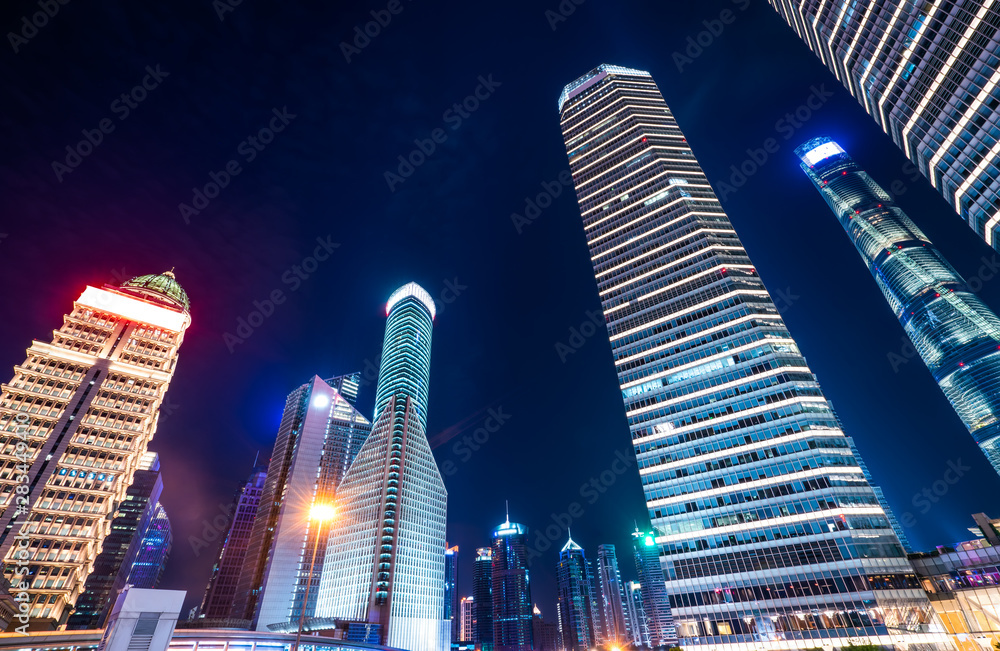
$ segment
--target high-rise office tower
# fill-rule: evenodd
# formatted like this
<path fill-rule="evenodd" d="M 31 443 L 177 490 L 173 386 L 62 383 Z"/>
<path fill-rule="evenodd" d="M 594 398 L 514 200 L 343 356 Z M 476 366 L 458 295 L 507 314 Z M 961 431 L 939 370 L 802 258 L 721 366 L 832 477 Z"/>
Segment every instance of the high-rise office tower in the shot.
<path fill-rule="evenodd" d="M 361 372 L 355 372 L 348 374 L 338 376 L 325 380 L 328 385 L 332 387 L 346 400 L 352 405 L 356 405 L 357 397 L 361 379 Z"/>
<path fill-rule="evenodd" d="M 595 577 L 596 587 L 595 597 L 597 610 L 601 613 L 601 621 L 603 628 L 603 639 L 612 646 L 622 647 L 627 645 L 631 638 L 631 629 L 625 616 L 624 591 L 617 559 L 615 546 L 611 544 L 603 544 L 598 546 Z"/>
<path fill-rule="evenodd" d="M 645 619 L 647 642 L 653 648 L 676 645 L 678 638 L 672 615 L 660 560 L 660 549 L 655 540 L 656 532 L 652 531 L 644 532 L 637 529 L 633 534 L 633 556 L 642 593 L 643 615 Z"/>
<path fill-rule="evenodd" d="M 475 600 L 474 611 L 474 636 L 473 641 L 485 651 L 492 651 L 494 629 L 493 624 L 492 579 L 492 548 L 478 548 L 474 565 L 473 586 L 473 596 Z"/>
<path fill-rule="evenodd" d="M 560 629 L 563 648 L 567 651 L 588 651 L 597 644 L 595 635 L 594 618 L 593 582 L 583 548 L 573 541 L 571 536 L 560 552 L 557 570 L 557 603 L 560 615 Z"/>
<path fill-rule="evenodd" d="M 154 515 L 163 487 L 158 456 L 153 452 L 148 452 L 141 457 L 131 485 L 127 489 L 125 498 L 118 506 L 110 525 L 110 532 L 104 540 L 102 550 L 95 560 L 93 569 L 87 579 L 84 590 L 77 600 L 74 613 L 68 619 L 67 628 L 81 630 L 102 628 L 119 593 L 125 587 L 130 572 L 138 554 L 143 537 Z"/>
<path fill-rule="evenodd" d="M 875 484 L 870 472 L 861 455 L 852 437 L 847 437 L 848 442 L 854 456 L 873 491 L 894 532 L 899 540 L 902 546 L 907 553 L 911 553 L 914 551 L 910 544 L 903 528 L 895 516 L 881 487 Z"/>
<path fill-rule="evenodd" d="M 306 618 L 314 615 L 317 603 L 320 576 L 329 528 L 308 518 L 313 505 L 340 503 L 338 487 L 359 450 L 369 436 L 372 426 L 338 391 L 316 376 L 288 396 L 264 482 L 234 600 L 233 618 L 250 620 L 254 630 L 268 630 L 267 625 L 299 621 L 304 605 Z"/>
<path fill-rule="evenodd" d="M 468 643 L 473 642 L 475 637 L 474 628 L 474 596 L 461 597 L 460 606 L 460 627 L 459 640 Z"/>
<path fill-rule="evenodd" d="M 829 2 L 825 0 L 768 0 L 776 10 L 851 93 L 972 229 L 994 247 L 1000 249 L 1000 160 L 1000 111 L 1000 60 L 996 57 L 1000 42 L 1000 6 L 985 0 L 909 2 L 897 0 L 882 2 Z"/>
<path fill-rule="evenodd" d="M 492 567 L 493 641 L 495 651 L 532 651 L 532 605 L 529 582 L 527 536 L 527 526 L 510 522 L 509 517 L 493 531 L 492 554 Z"/>
<path fill-rule="evenodd" d="M 641 585 L 638 581 L 629 581 L 625 585 L 626 610 L 632 636 L 632 642 L 635 647 L 649 646 L 649 635 L 648 622 L 645 615 L 644 606 L 642 602 Z"/>
<path fill-rule="evenodd" d="M 210 619 L 228 619 L 234 616 L 233 609 L 241 572 L 244 565 L 256 514 L 257 513 L 267 474 L 266 467 L 255 469 L 240 488 L 229 511 L 230 518 L 228 531 L 220 547 L 218 558 L 214 566 L 200 609 L 201 616 Z"/>
<path fill-rule="evenodd" d="M 914 644 L 944 641 L 933 629 L 939 623 L 825 399 L 655 83 L 647 72 L 603 65 L 567 86 L 559 101 L 561 123 L 652 526 L 659 532 L 649 540 L 659 554 L 681 645 L 741 643 L 752 638 L 769 649 L 826 637 L 837 647 L 863 630 L 872 639 Z"/>
<path fill-rule="evenodd" d="M 411 651 L 437 651 L 450 648 L 450 622 L 444 619 L 444 605 L 447 491 L 426 437 L 426 422 L 432 329 L 436 306 L 428 293 L 413 282 L 393 291 L 386 306 L 387 321 L 376 393 L 374 429 L 341 482 L 337 495 L 338 516 L 332 528 L 322 575 L 320 604 L 317 611 L 321 616 L 378 625 L 381 643 Z"/>
<path fill-rule="evenodd" d="M 459 546 L 448 546 L 446 542 L 445 559 L 445 581 L 444 618 L 451 622 L 451 641 L 456 642 L 460 640 L 460 628 L 457 583 L 459 560 Z"/>
<path fill-rule="evenodd" d="M 970 289 L 966 282 L 884 190 L 873 181 L 839 145 L 828 138 L 815 138 L 795 149 L 802 168 L 834 213 L 870 270 L 878 286 L 937 383 L 996 471 L 1000 474 L 1000 320 Z"/>
<path fill-rule="evenodd" d="M 558 626 L 557 622 L 549 621 L 544 619 L 540 610 L 534 605 L 533 610 L 532 628 L 533 648 L 534 651 L 560 651 Z"/>
<path fill-rule="evenodd" d="M 173 542 L 171 525 L 165 510 L 161 504 L 156 503 L 153 515 L 142 534 L 138 552 L 128 575 L 127 583 L 137 588 L 157 588 L 165 570 Z"/>
<path fill-rule="evenodd" d="M 34 629 L 65 624 L 109 531 L 115 507 L 124 500 L 140 460 L 156 430 L 160 409 L 177 363 L 178 351 L 190 321 L 188 299 L 171 272 L 134 278 L 118 287 L 86 287 L 49 342 L 33 341 L 22 364 L 15 366 L 13 379 L 0 391 L 0 463 L 11 470 L 0 482 L 0 553 L 7 577 L 16 583 L 28 583 L 28 610 Z"/>

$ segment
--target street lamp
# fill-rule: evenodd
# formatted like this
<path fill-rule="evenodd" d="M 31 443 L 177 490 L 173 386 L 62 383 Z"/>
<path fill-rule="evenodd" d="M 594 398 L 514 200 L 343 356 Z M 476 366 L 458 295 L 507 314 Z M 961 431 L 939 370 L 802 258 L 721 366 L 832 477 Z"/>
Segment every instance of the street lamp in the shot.
<path fill-rule="evenodd" d="M 302 604 L 295 642 L 291 651 L 298 651 L 310 592 L 317 550 L 320 544 L 323 524 L 333 519 L 336 512 L 335 508 L 329 504 L 318 503 L 312 506 L 309 513 L 309 520 L 317 523 L 316 541 L 314 546 Z"/>

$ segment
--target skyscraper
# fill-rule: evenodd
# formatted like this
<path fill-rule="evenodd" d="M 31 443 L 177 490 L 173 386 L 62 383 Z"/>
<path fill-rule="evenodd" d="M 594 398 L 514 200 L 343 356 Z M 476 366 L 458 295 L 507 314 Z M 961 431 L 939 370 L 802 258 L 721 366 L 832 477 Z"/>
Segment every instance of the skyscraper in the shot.
<path fill-rule="evenodd" d="M 1000 320 L 970 289 L 965 281 L 884 190 L 873 181 L 840 146 L 828 138 L 815 138 L 796 149 L 801 167 L 830 207 L 868 267 L 889 305 L 941 389 L 996 471 L 1000 474 Z"/>
<path fill-rule="evenodd" d="M 473 642 L 475 637 L 474 628 L 474 596 L 461 597 L 460 606 L 460 627 L 459 640 L 463 642 Z"/>
<path fill-rule="evenodd" d="M 838 647 L 863 632 L 875 643 L 943 644 L 940 625 L 824 397 L 652 78 L 643 71 L 603 65 L 567 86 L 559 100 L 561 124 L 581 211 L 654 535 L 647 536 L 653 553 L 658 553 L 682 646 L 752 642 L 761 647 L 820 646 L 811 640 L 825 638 Z"/>
<path fill-rule="evenodd" d="M 436 306 L 428 293 L 413 282 L 393 292 L 386 306 L 387 321 L 376 393 L 374 428 L 344 477 L 337 492 L 338 515 L 331 532 L 322 576 L 319 612 L 320 616 L 378 624 L 381 643 L 411 651 L 436 651 L 450 648 L 450 622 L 444 619 L 445 547 L 447 492 L 426 437 L 426 422 L 432 329 Z"/>
<path fill-rule="evenodd" d="M 493 641 L 495 651 L 532 651 L 532 603 L 530 593 L 527 542 L 527 526 L 510 522 L 509 517 L 493 531 L 492 558 L 492 569 Z"/>
<path fill-rule="evenodd" d="M 68 619 L 67 628 L 81 630 L 102 628 L 120 591 L 124 588 L 137 556 L 145 533 L 154 515 L 163 487 L 158 456 L 155 452 L 148 452 L 141 457 L 131 485 L 127 489 L 125 498 L 119 505 L 111 522 L 110 532 L 105 539 L 101 552 L 94 561 L 94 567 L 87 579 L 83 592 L 76 601 L 75 611 Z"/>
<path fill-rule="evenodd" d="M 319 523 L 309 520 L 309 512 L 314 505 L 333 503 L 339 484 L 371 431 L 371 423 L 331 386 L 315 376 L 288 396 L 269 464 L 237 588 L 233 612 L 234 618 L 250 620 L 254 630 L 268 630 L 268 625 L 300 620 L 304 603 L 307 617 L 314 615 L 326 547 L 326 534 L 319 541 Z M 309 574 L 314 548 L 317 552 L 313 574 Z"/>
<path fill-rule="evenodd" d="M 559 620 L 562 643 L 565 651 L 589 651 L 596 643 L 594 621 L 593 584 L 589 565 L 585 557 L 584 550 L 570 537 L 560 552 L 557 570 L 557 603 L 560 615 Z"/>
<path fill-rule="evenodd" d="M 172 532 L 169 519 L 163 506 L 157 502 L 152 516 L 142 534 L 137 555 L 126 580 L 128 584 L 137 588 L 157 588 L 165 570 L 172 546 Z"/>
<path fill-rule="evenodd" d="M 1000 8 L 993 1 L 967 0 L 910 3 L 899 0 L 883 2 L 828 2 L 824 0 L 768 0 L 774 8 L 833 73 L 971 228 L 993 246 L 999 249 L 1000 203 L 1000 142 L 997 137 L 1000 126 L 1000 71 L 996 54 L 1000 45 Z"/>
<path fill-rule="evenodd" d="M 241 573 L 246 557 L 254 522 L 258 509 L 267 474 L 265 467 L 255 469 L 237 493 L 230 511 L 231 517 L 228 533 L 222 543 L 200 610 L 202 617 L 212 619 L 226 619 L 234 617 L 233 608 Z"/>
<path fill-rule="evenodd" d="M 649 635 L 648 622 L 645 615 L 644 606 L 642 602 L 641 585 L 638 581 L 630 581 L 625 584 L 626 609 L 632 635 L 632 642 L 635 647 L 649 646 Z"/>
<path fill-rule="evenodd" d="M 0 552 L 9 580 L 29 584 L 27 605 L 34 629 L 64 624 L 109 533 L 115 506 L 124 500 L 140 460 L 156 430 L 161 406 L 177 363 L 178 351 L 190 321 L 188 297 L 170 272 L 140 276 L 118 286 L 86 287 L 49 343 L 33 341 L 22 364 L 15 367 L 13 379 L 0 391 L 0 462 L 12 470 L 6 478 L 0 478 Z"/>
<path fill-rule="evenodd" d="M 451 621 L 451 642 L 459 641 L 460 628 L 457 583 L 459 560 L 459 546 L 450 547 L 446 542 L 445 559 L 445 580 L 444 619 Z"/>
<path fill-rule="evenodd" d="M 633 534 L 633 556 L 642 594 L 642 612 L 645 619 L 646 630 L 645 634 L 648 645 L 654 648 L 676 645 L 678 638 L 674 624 L 660 560 L 660 549 L 655 542 L 656 533 L 652 531 L 644 532 L 637 529 Z"/>
<path fill-rule="evenodd" d="M 557 622 L 545 620 L 537 606 L 533 606 L 532 633 L 532 647 L 534 651 L 560 651 L 558 626 Z"/>
<path fill-rule="evenodd" d="M 492 548 L 478 548 L 474 566 L 473 586 L 474 608 L 474 636 L 473 641 L 484 651 L 492 651 L 494 639 L 492 589 Z"/>
<path fill-rule="evenodd" d="M 615 545 L 603 544 L 598 546 L 595 577 L 597 591 L 595 592 L 596 606 L 601 614 L 601 622 L 604 629 L 603 638 L 611 645 L 621 647 L 627 645 L 631 638 L 631 629 L 625 615 L 624 592 L 616 554 Z"/>

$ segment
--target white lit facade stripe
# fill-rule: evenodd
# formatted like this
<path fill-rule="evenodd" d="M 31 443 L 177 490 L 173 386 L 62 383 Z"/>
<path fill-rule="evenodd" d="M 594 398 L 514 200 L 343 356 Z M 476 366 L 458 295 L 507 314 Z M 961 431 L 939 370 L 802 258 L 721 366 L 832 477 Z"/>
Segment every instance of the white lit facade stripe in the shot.
<path fill-rule="evenodd" d="M 907 137 L 914 125 L 938 90 L 942 83 L 951 71 L 954 64 L 964 50 L 968 42 L 976 31 L 990 8 L 993 4 L 993 0 L 986 0 L 966 29 L 962 36 L 950 54 L 947 60 L 936 76 L 907 122 L 902 131 L 902 139 L 904 146 L 904 152 L 908 158 L 912 155 Z"/>
<path fill-rule="evenodd" d="M 999 154 L 994 134 L 1000 131 L 1000 68 L 996 54 L 1000 49 L 1000 4 L 995 0 L 932 1 L 915 3 L 893 0 L 882 3 L 849 0 L 833 5 L 811 1 L 768 0 L 770 4 L 838 78 L 916 167 L 954 208 L 957 214 L 982 238 L 997 249 L 1000 245 L 995 232 L 1000 226 L 1000 174 L 995 160 Z M 825 8 L 811 21 L 805 15 L 817 3 Z M 828 54 L 841 44 L 842 55 L 831 61 Z M 804 35 L 801 25 L 814 22 L 813 31 Z M 845 6 L 856 17 L 840 19 Z"/>
<path fill-rule="evenodd" d="M 682 648 L 742 650 L 754 646 L 801 648 L 815 645 L 844 646 L 860 633 L 875 638 L 892 635 L 906 643 L 947 642 L 890 524 L 816 380 L 797 347 L 662 97 L 650 93 L 648 76 L 593 72 L 566 88 L 560 118 L 592 262 L 652 526 L 659 531 L 659 554 Z M 769 597 L 753 590 L 781 592 L 812 573 L 831 571 L 846 581 L 807 602 Z M 812 610 L 854 612 L 863 601 L 897 609 L 913 630 L 897 632 L 895 622 L 873 613 L 850 623 L 843 619 L 816 622 Z M 725 603 L 718 600 L 717 589 L 739 570 L 741 592 Z M 761 568 L 760 543 L 764 540 L 781 563 Z M 837 3 L 822 13 L 847 21 L 844 5 Z M 867 576 L 876 574 L 887 582 L 873 591 Z M 619 133 L 604 130 L 607 124 L 629 125 Z M 813 624 L 808 635 L 801 622 L 807 617 Z M 592 140 L 593 124 L 605 135 Z"/>

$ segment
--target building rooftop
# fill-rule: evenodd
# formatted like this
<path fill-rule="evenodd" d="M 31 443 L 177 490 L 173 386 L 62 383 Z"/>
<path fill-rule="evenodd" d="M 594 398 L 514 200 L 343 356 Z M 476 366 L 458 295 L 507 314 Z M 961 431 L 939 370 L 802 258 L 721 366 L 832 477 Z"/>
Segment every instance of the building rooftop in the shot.
<path fill-rule="evenodd" d="M 601 65 L 567 85 L 564 88 L 559 98 L 558 107 L 560 112 L 567 101 L 598 81 L 611 74 L 621 74 L 639 76 L 651 77 L 650 73 L 646 71 L 619 66 L 604 64 Z"/>
<path fill-rule="evenodd" d="M 120 288 L 128 293 L 134 294 L 175 307 L 179 307 L 185 312 L 189 311 L 189 300 L 186 293 L 176 280 L 174 273 L 170 271 L 166 271 L 160 274 L 150 274 L 138 276 L 121 284 Z"/>

